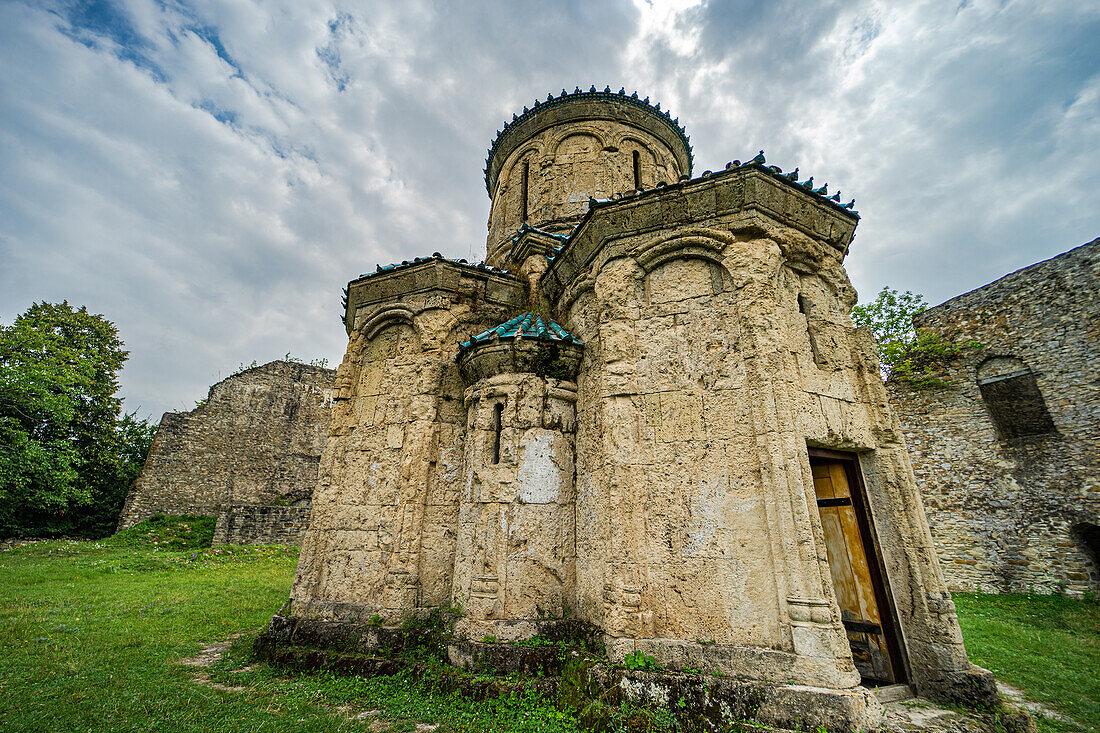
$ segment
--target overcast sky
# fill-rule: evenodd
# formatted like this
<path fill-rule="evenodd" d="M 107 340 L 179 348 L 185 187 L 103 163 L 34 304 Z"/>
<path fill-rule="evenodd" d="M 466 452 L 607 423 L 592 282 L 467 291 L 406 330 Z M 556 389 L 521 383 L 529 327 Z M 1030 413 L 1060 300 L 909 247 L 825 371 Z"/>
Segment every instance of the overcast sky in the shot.
<path fill-rule="evenodd" d="M 432 253 L 480 260 L 484 255 L 488 199 L 481 176 L 486 149 L 504 121 L 537 98 L 579 85 L 637 90 L 678 115 L 695 145 L 696 174 L 765 149 L 769 163 L 811 175 L 855 200 L 862 217 L 847 264 L 863 300 L 885 285 L 922 292 L 933 304 L 1100 236 L 1100 2 L 1081 0 L 910 2 L 884 0 L 719 2 L 677 1 L 345 2 L 212 0 L 0 1 L 0 321 L 8 323 L 37 299 L 85 305 L 115 322 L 132 355 L 121 377 L 127 409 L 158 419 L 162 411 L 186 409 L 240 365 L 291 355 L 340 363 L 347 340 L 339 319 L 341 287 L 375 265 Z"/>

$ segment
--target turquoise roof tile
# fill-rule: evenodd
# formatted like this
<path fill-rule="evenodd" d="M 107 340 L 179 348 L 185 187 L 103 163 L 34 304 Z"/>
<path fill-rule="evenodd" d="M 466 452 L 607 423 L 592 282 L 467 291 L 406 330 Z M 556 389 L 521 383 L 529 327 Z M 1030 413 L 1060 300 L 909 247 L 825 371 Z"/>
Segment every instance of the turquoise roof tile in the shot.
<path fill-rule="evenodd" d="M 582 342 L 551 319 L 545 319 L 540 315 L 533 312 L 525 312 L 495 327 L 486 330 L 474 336 L 459 345 L 463 349 L 469 348 L 479 343 L 487 342 L 493 339 L 504 339 L 527 338 L 546 341 L 567 343 L 582 345 Z"/>

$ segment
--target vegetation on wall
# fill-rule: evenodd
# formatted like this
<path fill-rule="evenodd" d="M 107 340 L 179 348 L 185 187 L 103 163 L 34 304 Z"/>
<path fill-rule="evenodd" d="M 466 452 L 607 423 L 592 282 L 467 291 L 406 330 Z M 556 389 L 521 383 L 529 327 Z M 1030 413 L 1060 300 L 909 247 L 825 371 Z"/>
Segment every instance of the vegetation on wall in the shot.
<path fill-rule="evenodd" d="M 929 307 L 922 295 L 906 291 L 902 293 L 885 286 L 871 302 L 853 307 L 852 316 L 855 325 L 869 327 L 876 341 L 883 378 L 889 380 L 903 381 L 919 388 L 943 387 L 950 384 L 940 376 L 943 366 L 960 355 L 964 348 L 981 348 L 981 344 L 972 341 L 958 343 L 928 329 L 915 329 L 913 319 Z"/>
<path fill-rule="evenodd" d="M 0 536 L 103 536 L 112 532 L 128 487 L 140 471 L 156 427 L 132 414 L 122 414 L 117 375 L 128 357 L 114 325 L 102 316 L 90 314 L 84 306 L 76 310 L 66 302 L 58 304 L 35 303 L 9 326 L 0 325 Z"/>

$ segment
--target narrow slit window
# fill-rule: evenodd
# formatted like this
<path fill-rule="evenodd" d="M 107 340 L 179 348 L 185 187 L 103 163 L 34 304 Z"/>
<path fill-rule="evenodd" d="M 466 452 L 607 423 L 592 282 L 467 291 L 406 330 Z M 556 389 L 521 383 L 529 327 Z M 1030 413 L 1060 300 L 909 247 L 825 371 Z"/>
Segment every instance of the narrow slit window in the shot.
<path fill-rule="evenodd" d="M 632 152 L 632 162 L 634 186 L 635 189 L 641 189 L 641 178 L 640 155 L 639 151 L 636 150 Z"/>
<path fill-rule="evenodd" d="M 804 295 L 798 294 L 797 299 L 799 312 L 804 315 L 806 324 L 806 329 L 811 350 L 814 362 L 820 366 L 826 365 L 827 361 L 825 357 L 820 350 L 815 331 L 816 325 L 812 317 L 813 305 Z"/>
<path fill-rule="evenodd" d="M 503 405 L 498 403 L 494 406 L 493 421 L 494 438 L 493 447 L 493 454 L 492 463 L 497 465 L 500 461 Z"/>
<path fill-rule="evenodd" d="M 522 172 L 521 195 L 522 200 L 521 207 L 521 218 L 524 223 L 528 220 L 529 177 L 530 166 L 528 161 L 524 161 Z"/>

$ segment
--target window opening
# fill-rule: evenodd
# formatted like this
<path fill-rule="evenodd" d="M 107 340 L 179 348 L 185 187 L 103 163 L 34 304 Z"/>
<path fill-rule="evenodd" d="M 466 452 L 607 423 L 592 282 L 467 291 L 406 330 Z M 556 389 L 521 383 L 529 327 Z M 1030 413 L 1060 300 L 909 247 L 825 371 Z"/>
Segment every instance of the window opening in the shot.
<path fill-rule="evenodd" d="M 494 433 L 493 454 L 492 463 L 497 465 L 500 461 L 502 424 L 503 404 L 498 403 L 494 407 L 493 427 Z"/>
<path fill-rule="evenodd" d="M 642 188 L 641 181 L 640 156 L 639 151 L 635 150 L 632 153 L 632 164 L 634 184 L 634 188 L 638 189 Z"/>
<path fill-rule="evenodd" d="M 530 168 L 529 161 L 523 161 L 521 193 L 522 202 L 521 207 L 521 218 L 522 222 L 526 222 L 528 218 L 529 179 L 529 170 Z"/>
<path fill-rule="evenodd" d="M 1028 368 L 1024 362 L 1014 357 L 993 357 L 979 367 L 977 383 L 984 402 L 1000 439 L 1007 440 L 1056 433 L 1055 427 L 1037 383 L 1036 374 Z"/>

